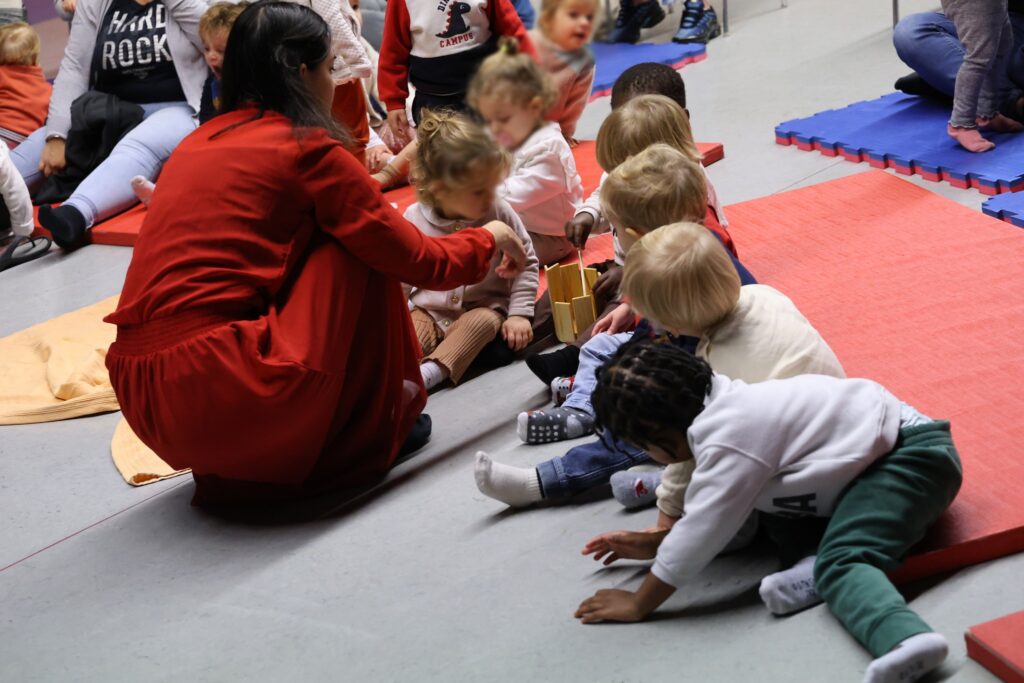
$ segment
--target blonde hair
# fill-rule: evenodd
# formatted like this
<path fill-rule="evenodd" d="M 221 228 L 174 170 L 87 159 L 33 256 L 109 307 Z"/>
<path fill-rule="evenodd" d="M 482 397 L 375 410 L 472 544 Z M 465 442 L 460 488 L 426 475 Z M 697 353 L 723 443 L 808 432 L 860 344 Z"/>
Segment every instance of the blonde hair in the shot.
<path fill-rule="evenodd" d="M 696 223 L 682 222 L 665 226 L 647 234 L 634 245 L 627 256 L 621 289 L 639 313 L 672 331 L 703 335 L 726 318 L 734 309 L 739 299 L 741 284 L 739 276 L 726 250 L 711 232 Z"/>
<path fill-rule="evenodd" d="M 586 2 L 592 6 L 595 13 L 595 17 L 592 25 L 596 30 L 599 18 L 598 15 L 602 8 L 601 0 L 542 0 L 537 24 L 542 33 L 546 36 L 548 31 L 548 26 L 558 9 L 569 2 Z"/>
<path fill-rule="evenodd" d="M 483 97 L 500 96 L 517 105 L 525 105 L 535 98 L 540 98 L 542 105 L 542 111 L 547 111 L 554 103 L 556 96 L 550 77 L 540 69 L 531 57 L 520 52 L 518 42 L 514 39 L 506 37 L 500 40 L 498 50 L 483 61 L 470 82 L 467 93 L 467 100 L 475 109 Z"/>
<path fill-rule="evenodd" d="M 198 29 L 199 36 L 211 37 L 213 33 L 222 30 L 229 32 L 238 17 L 251 3 L 244 1 L 236 3 L 228 2 L 219 2 L 212 4 L 205 10 L 200 19 Z"/>
<path fill-rule="evenodd" d="M 704 173 L 700 165 L 668 145 L 659 143 L 651 146 L 617 166 L 606 178 L 601 189 L 601 205 L 610 222 L 621 229 L 632 228 L 643 235 L 663 226 L 680 221 L 703 223 L 707 208 L 707 191 Z"/>
<path fill-rule="evenodd" d="M 604 171 L 610 172 L 629 157 L 635 155 L 655 143 L 665 143 L 676 149 L 694 162 L 700 162 L 701 156 L 694 141 L 688 118 L 682 108 L 674 101 L 662 95 L 642 95 L 630 100 L 619 108 L 612 111 L 601 125 L 597 136 L 596 151 L 598 163 Z"/>
<path fill-rule="evenodd" d="M 436 208 L 437 200 L 428 188 L 437 181 L 448 188 L 455 189 L 483 176 L 487 171 L 494 170 L 507 171 L 510 164 L 509 156 L 487 133 L 484 129 L 461 114 L 443 110 L 436 112 L 425 110 L 417 131 L 416 150 L 411 173 L 419 201 Z"/>
<path fill-rule="evenodd" d="M 0 65 L 13 65 L 34 66 L 38 65 L 40 49 L 40 39 L 35 29 L 25 22 L 13 22 L 0 27 Z"/>

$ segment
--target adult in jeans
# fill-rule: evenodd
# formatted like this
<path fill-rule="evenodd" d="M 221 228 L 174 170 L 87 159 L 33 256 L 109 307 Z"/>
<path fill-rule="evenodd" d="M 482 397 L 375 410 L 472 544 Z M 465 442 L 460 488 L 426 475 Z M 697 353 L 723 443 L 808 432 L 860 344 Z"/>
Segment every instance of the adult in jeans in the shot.
<path fill-rule="evenodd" d="M 129 182 L 136 174 L 153 180 L 177 144 L 196 127 L 201 94 L 207 71 L 198 34 L 198 23 L 208 4 L 202 0 L 79 0 L 66 49 L 55 83 L 46 125 L 29 136 L 11 155 L 16 167 L 33 193 L 47 177 L 65 168 L 65 140 L 71 125 L 71 103 L 89 90 L 112 94 L 124 101 L 140 105 L 145 119 L 118 142 L 109 156 L 84 179 L 73 194 L 58 208 L 41 207 L 39 221 L 52 233 L 57 244 L 69 250 L 83 243 L 87 228 L 132 206 L 137 200 Z"/>
<path fill-rule="evenodd" d="M 895 26 L 893 41 L 898 57 L 915 72 L 896 81 L 896 88 L 906 93 L 945 99 L 952 99 L 956 76 L 964 58 L 965 50 L 959 39 L 953 22 L 940 12 L 926 12 L 906 16 Z M 1024 119 L 1024 37 L 1024 0 L 1008 0 L 1009 16 L 1013 31 L 1014 45 L 1003 76 L 1007 79 L 1010 95 L 1001 108 L 1001 113 L 1016 119 Z"/>

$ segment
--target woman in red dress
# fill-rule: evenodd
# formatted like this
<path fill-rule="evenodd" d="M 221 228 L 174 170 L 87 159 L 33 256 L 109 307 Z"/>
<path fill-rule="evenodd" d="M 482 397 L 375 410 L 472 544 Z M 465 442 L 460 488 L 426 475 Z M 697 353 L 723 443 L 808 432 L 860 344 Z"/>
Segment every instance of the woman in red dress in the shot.
<path fill-rule="evenodd" d="M 331 120 L 330 40 L 327 26 L 313 11 L 291 3 L 254 4 L 240 16 L 228 40 L 223 73 L 221 114 L 184 139 L 166 164 L 133 255 L 118 309 L 106 319 L 119 327 L 106 362 L 126 419 L 141 440 L 175 468 L 191 467 L 197 485 L 193 504 L 222 505 L 303 497 L 329 490 L 359 488 L 380 479 L 390 467 L 426 401 L 417 361 L 420 352 L 400 282 L 420 287 L 446 289 L 479 281 L 503 251 L 509 277 L 526 258 L 521 244 L 506 224 L 496 223 L 437 239 L 427 238 L 389 206 L 363 168 L 342 145 L 347 136 Z"/>

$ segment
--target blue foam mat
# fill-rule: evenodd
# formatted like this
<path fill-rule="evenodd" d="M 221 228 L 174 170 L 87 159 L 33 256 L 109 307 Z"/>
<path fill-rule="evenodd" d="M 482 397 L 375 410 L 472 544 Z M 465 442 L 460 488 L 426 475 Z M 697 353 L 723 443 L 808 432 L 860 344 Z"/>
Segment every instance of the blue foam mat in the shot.
<path fill-rule="evenodd" d="M 983 134 L 997 145 L 995 150 L 978 154 L 965 151 L 945 133 L 951 109 L 942 103 L 901 93 L 892 93 L 874 100 L 855 103 L 845 108 L 825 111 L 807 118 L 786 121 L 775 128 L 777 143 L 786 145 L 793 144 L 804 150 L 816 149 L 829 156 L 840 155 L 851 161 L 866 161 L 878 168 L 890 167 L 903 174 L 916 174 L 933 181 L 945 180 L 957 187 L 973 187 L 989 195 L 1024 189 L 1024 134 Z"/>
<path fill-rule="evenodd" d="M 985 201 L 982 206 L 982 211 L 986 214 L 1017 226 L 1024 228 L 1024 192 L 1008 193 L 993 197 Z"/>
<path fill-rule="evenodd" d="M 590 46 L 596 62 L 595 75 L 592 91 L 591 100 L 609 94 L 614 83 L 621 73 L 635 64 L 643 62 L 654 62 L 668 65 L 677 69 L 691 63 L 706 59 L 706 44 L 682 44 L 669 42 L 659 44 L 595 43 Z"/>

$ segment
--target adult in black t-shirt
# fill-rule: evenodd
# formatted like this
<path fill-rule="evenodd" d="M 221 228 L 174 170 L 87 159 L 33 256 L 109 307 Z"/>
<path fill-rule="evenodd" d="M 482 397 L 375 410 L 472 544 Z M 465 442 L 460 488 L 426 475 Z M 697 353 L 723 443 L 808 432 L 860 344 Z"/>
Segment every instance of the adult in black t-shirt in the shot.
<path fill-rule="evenodd" d="M 65 140 L 70 126 L 70 104 L 87 90 L 107 93 L 142 107 L 145 119 L 120 140 L 107 158 L 81 182 L 75 191 L 59 208 L 40 207 L 39 219 L 62 248 L 73 248 L 83 243 L 86 230 L 96 222 L 127 209 L 137 201 L 129 181 L 137 175 L 154 181 L 165 160 L 181 140 L 194 129 L 207 70 L 198 33 L 198 22 L 207 7 L 205 0 L 78 0 L 65 54 L 54 87 L 46 127 L 34 132 L 10 156 L 33 193 L 45 178 L 65 167 Z"/>
<path fill-rule="evenodd" d="M 951 101 L 957 73 L 964 58 L 964 49 L 958 38 L 953 22 L 940 12 L 926 12 L 906 16 L 896 26 L 892 37 L 898 56 L 915 72 L 896 81 L 896 88 L 910 94 L 927 96 Z M 1024 0 L 1008 0 L 1008 7 L 1014 38 L 1014 47 L 1006 66 L 1004 86 L 1009 93 L 1001 112 L 1019 120 L 1024 120 L 1024 36 Z"/>

